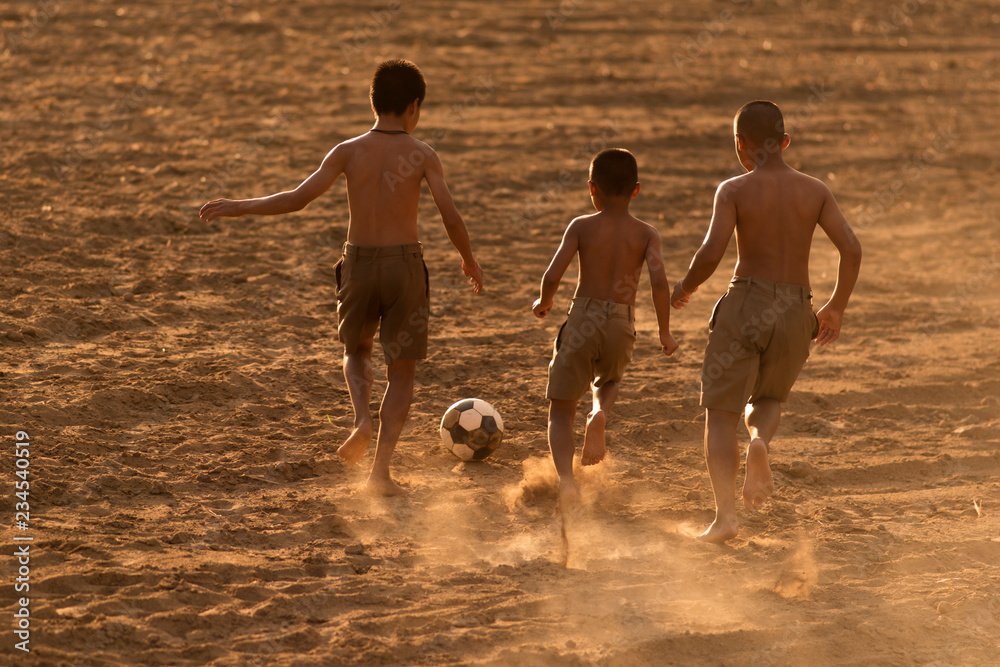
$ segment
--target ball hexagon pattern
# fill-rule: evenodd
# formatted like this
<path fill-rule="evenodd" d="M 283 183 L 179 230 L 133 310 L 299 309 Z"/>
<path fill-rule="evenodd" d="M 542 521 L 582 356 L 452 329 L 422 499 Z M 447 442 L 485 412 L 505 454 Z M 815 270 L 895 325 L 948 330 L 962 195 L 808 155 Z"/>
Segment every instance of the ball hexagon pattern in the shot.
<path fill-rule="evenodd" d="M 500 446 L 504 431 L 502 416 L 487 402 L 477 398 L 462 399 L 449 407 L 442 419 L 440 429 L 443 445 L 462 461 L 483 460 Z"/>

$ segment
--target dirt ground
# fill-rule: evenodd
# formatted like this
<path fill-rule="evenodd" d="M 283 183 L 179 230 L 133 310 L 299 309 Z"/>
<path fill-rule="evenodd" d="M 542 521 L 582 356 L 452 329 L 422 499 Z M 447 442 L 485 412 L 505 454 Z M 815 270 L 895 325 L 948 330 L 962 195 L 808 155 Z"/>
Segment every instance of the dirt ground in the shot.
<path fill-rule="evenodd" d="M 0 7 L 0 373 L 3 665 L 980 665 L 995 662 L 1000 634 L 1000 232 L 997 227 L 1000 9 L 987 0 L 630 2 L 601 0 L 370 2 L 13 0 Z M 640 289 L 637 351 L 609 427 L 609 459 L 582 474 L 585 511 L 562 544 L 546 438 L 545 367 L 560 317 L 538 321 L 529 313 L 539 279 L 569 219 L 590 210 L 585 167 L 598 149 L 622 145 L 637 154 L 643 188 L 632 210 L 661 231 L 670 281 L 681 277 L 708 224 L 715 186 L 738 170 L 731 139 L 732 114 L 755 97 L 781 105 L 792 140 L 786 159 L 829 184 L 866 249 L 862 275 L 839 342 L 814 352 L 794 390 L 772 450 L 777 492 L 726 547 L 693 540 L 714 515 L 696 396 L 710 308 L 727 283 L 733 256 L 671 322 L 682 348 L 669 360 L 660 355 L 647 287 Z M 346 234 L 346 191 L 342 182 L 300 214 L 201 223 L 196 209 L 209 198 L 255 196 L 296 186 L 335 144 L 371 127 L 367 88 L 374 65 L 388 57 L 409 57 L 422 67 L 430 85 L 417 135 L 438 149 L 486 274 L 487 292 L 473 296 L 427 195 L 420 225 L 432 282 L 432 344 L 393 466 L 409 496 L 375 500 L 359 490 L 372 460 L 347 468 L 332 454 L 353 423 L 340 363 L 331 272 Z M 482 464 L 462 464 L 440 445 L 436 426 L 448 404 L 478 396 L 500 409 L 508 428 L 503 448 Z M 836 251 L 821 234 L 813 245 L 812 286 L 821 305 L 836 280 Z M 30 654 L 16 648 L 21 598 L 28 598 Z M 28 468 L 15 456 L 18 430 L 30 438 Z M 21 501 L 31 506 L 25 530 L 14 523 Z M 557 297 L 557 311 L 568 306 L 572 274 Z M 31 495 L 13 495 L 26 476 Z"/>

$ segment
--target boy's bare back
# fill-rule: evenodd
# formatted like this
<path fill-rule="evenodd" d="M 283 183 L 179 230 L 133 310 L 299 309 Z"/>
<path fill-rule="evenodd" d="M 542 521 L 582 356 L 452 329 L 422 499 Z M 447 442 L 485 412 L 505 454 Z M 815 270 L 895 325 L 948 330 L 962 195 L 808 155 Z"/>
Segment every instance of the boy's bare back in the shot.
<path fill-rule="evenodd" d="M 812 239 L 817 223 L 828 229 L 836 226 L 836 217 L 843 219 L 828 187 L 820 181 L 783 164 L 773 169 L 758 169 L 727 181 L 720 188 L 715 211 L 716 221 L 724 227 L 734 225 L 737 240 L 738 258 L 734 273 L 735 277 L 754 277 L 809 286 L 808 264 Z"/>
<path fill-rule="evenodd" d="M 579 254 L 579 278 L 575 296 L 588 297 L 631 305 L 635 305 L 637 288 L 643 265 L 652 251 L 659 251 L 659 235 L 653 227 L 630 215 L 617 215 L 601 212 L 576 218 L 567 229 L 567 240 L 575 240 Z"/>
<path fill-rule="evenodd" d="M 325 158 L 321 166 L 293 191 L 281 194 L 292 199 L 291 207 L 300 208 L 327 190 L 342 174 L 346 175 L 350 216 L 347 239 L 351 245 L 373 247 L 406 245 L 418 242 L 418 204 L 421 191 L 421 181 L 425 179 L 447 227 L 458 215 L 445 180 L 440 159 L 428 145 L 402 132 L 389 133 L 373 130 L 337 145 Z"/>
<path fill-rule="evenodd" d="M 330 153 L 318 172 L 324 182 L 332 183 L 340 172 L 346 175 L 350 218 L 347 241 L 353 245 L 374 247 L 412 244 L 418 241 L 418 205 L 422 180 L 426 177 L 434 195 L 444 186 L 443 172 L 439 158 L 428 145 L 406 134 L 389 134 L 372 131 L 340 144 Z"/>

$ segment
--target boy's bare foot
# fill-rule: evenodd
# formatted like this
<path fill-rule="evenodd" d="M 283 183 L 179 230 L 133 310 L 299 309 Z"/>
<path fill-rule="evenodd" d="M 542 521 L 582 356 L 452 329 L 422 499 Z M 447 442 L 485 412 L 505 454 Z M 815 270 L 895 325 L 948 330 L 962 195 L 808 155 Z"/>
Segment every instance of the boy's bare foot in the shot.
<path fill-rule="evenodd" d="M 773 476 L 769 466 L 767 445 L 763 440 L 756 438 L 750 442 L 747 450 L 746 461 L 746 475 L 743 490 L 744 505 L 747 510 L 753 511 L 759 508 L 774 492 Z"/>
<path fill-rule="evenodd" d="M 735 516 L 723 519 L 717 516 L 714 522 L 700 535 L 696 539 L 707 542 L 719 544 L 723 543 L 737 536 L 739 525 L 738 520 Z"/>
<path fill-rule="evenodd" d="M 594 465 L 605 459 L 606 451 L 605 429 L 607 420 L 604 410 L 598 410 L 590 415 L 587 422 L 584 445 L 582 450 L 581 461 L 582 465 Z"/>
<path fill-rule="evenodd" d="M 355 428 L 346 440 L 337 450 L 337 455 L 347 464 L 354 464 L 358 462 L 362 459 L 373 436 L 374 430 L 371 422 L 364 422 Z"/>
<path fill-rule="evenodd" d="M 380 477 L 370 476 L 366 484 L 366 491 L 374 495 L 387 496 L 399 496 L 408 494 L 410 492 L 402 487 L 389 477 L 384 478 Z"/>

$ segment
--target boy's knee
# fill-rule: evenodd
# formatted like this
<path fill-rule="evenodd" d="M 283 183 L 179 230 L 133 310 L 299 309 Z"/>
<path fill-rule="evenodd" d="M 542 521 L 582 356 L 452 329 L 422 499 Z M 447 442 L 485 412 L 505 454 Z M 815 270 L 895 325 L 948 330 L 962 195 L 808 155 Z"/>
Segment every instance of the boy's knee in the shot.
<path fill-rule="evenodd" d="M 741 416 L 739 412 L 732 412 L 725 410 L 708 408 L 706 411 L 706 424 L 709 426 L 727 426 L 731 425 L 735 428 Z"/>
<path fill-rule="evenodd" d="M 371 357 L 374 345 L 374 339 L 369 340 L 363 340 L 359 342 L 353 351 L 345 351 L 345 358 L 356 357 Z"/>
<path fill-rule="evenodd" d="M 578 401 L 574 400 L 560 399 L 550 399 L 550 406 L 549 411 L 550 421 L 554 418 L 566 418 L 567 416 L 571 419 L 575 414 Z"/>
<path fill-rule="evenodd" d="M 391 381 L 404 381 L 408 380 L 413 381 L 417 364 L 417 360 L 402 359 L 394 362 L 387 367 L 387 378 Z"/>

